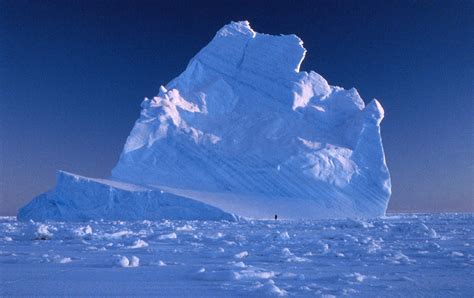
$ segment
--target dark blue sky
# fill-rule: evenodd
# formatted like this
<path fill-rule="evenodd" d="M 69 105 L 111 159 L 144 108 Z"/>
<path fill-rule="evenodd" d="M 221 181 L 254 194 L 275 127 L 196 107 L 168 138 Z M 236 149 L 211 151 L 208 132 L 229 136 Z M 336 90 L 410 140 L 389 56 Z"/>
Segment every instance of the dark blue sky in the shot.
<path fill-rule="evenodd" d="M 1 0 L 0 5 L 0 129 L 1 182 L 0 214 L 15 214 L 17 209 L 36 195 L 54 186 L 56 170 L 61 169 L 92 177 L 108 176 L 139 113 L 139 106 L 144 96 L 155 96 L 160 85 L 168 82 L 184 70 L 190 58 L 209 42 L 219 28 L 233 20 L 249 20 L 255 31 L 273 34 L 296 34 L 302 38 L 308 52 L 301 70 L 314 70 L 322 75 L 332 84 L 347 88 L 356 87 L 366 102 L 375 97 L 380 100 L 386 111 L 382 132 L 388 165 L 392 176 L 393 194 L 388 211 L 474 211 L 474 123 L 473 119 L 474 83 L 474 1 L 289 1 L 279 3 L 275 1 L 210 1 L 37 1 Z"/>

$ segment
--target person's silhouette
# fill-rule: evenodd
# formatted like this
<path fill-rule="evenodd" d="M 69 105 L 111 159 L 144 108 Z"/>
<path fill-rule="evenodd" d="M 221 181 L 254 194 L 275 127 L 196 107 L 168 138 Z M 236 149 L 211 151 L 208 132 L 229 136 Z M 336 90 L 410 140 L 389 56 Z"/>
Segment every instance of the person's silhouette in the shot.
<path fill-rule="evenodd" d="M 274 216 L 275 221 L 276 220 L 277 220 L 278 217 L 276 213 Z"/>

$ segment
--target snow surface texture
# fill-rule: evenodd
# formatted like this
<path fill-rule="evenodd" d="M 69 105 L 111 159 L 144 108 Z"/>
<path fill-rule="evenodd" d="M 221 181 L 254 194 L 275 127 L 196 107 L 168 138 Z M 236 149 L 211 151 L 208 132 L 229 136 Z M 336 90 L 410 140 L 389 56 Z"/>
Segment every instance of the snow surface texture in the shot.
<path fill-rule="evenodd" d="M 385 161 L 379 127 L 385 111 L 375 99 L 366 106 L 356 90 L 332 86 L 317 73 L 298 70 L 306 52 L 302 40 L 295 35 L 274 36 L 254 32 L 247 21 L 232 23 L 223 27 L 209 44 L 192 59 L 183 73 L 165 86 L 161 86 L 158 96 L 143 101 L 141 114 L 128 138 L 118 163 L 112 172 L 111 181 L 122 181 L 168 192 L 217 207 L 224 211 L 251 218 L 268 218 L 276 214 L 283 218 L 319 218 L 374 217 L 384 215 L 391 192 L 390 178 Z M 103 206 L 111 202 L 109 193 L 104 190 L 93 194 L 96 199 L 81 203 L 80 193 L 68 198 L 67 186 L 60 179 L 55 190 L 34 200 L 35 208 L 29 207 L 20 211 L 19 219 L 42 218 L 69 219 L 69 213 L 73 214 L 73 219 L 90 218 L 105 213 L 87 213 L 86 202 Z M 123 205 L 124 210 L 113 214 L 124 216 L 127 210 L 134 214 L 134 218 L 158 215 L 162 218 L 184 219 L 171 213 L 150 210 L 141 206 Z M 81 179 L 81 192 L 89 193 L 88 182 L 93 190 L 97 188 L 97 180 Z M 80 214 L 75 211 L 59 212 L 49 210 L 48 206 L 55 205 L 62 210 L 76 208 L 76 204 L 83 205 Z M 67 206 L 60 208 L 58 202 L 67 202 Z M 129 194 L 135 198 L 135 192 Z"/>
<path fill-rule="evenodd" d="M 267 220 L 230 222 L 222 221 L 92 221 L 79 223 L 51 222 L 19 222 L 12 218 L 0 218 L 0 296 L 141 296 L 184 297 L 263 297 L 272 296 L 331 297 L 473 297 L 474 291 L 474 216 L 470 214 L 398 215 L 366 220 L 284 221 Z"/>

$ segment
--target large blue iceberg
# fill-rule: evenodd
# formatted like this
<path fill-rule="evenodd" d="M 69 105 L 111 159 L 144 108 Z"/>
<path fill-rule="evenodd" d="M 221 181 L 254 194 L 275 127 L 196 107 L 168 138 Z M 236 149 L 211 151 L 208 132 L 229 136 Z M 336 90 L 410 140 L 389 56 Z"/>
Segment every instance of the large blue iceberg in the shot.
<path fill-rule="evenodd" d="M 247 21 L 225 25 L 209 44 L 192 59 L 183 73 L 165 86 L 161 86 L 158 96 L 143 100 L 141 114 L 128 138 L 118 163 L 108 179 L 91 179 L 61 172 L 55 189 L 36 198 L 19 212 L 18 218 L 77 220 L 96 218 L 123 219 L 233 219 L 233 214 L 253 218 L 268 218 L 277 213 L 280 218 L 303 219 L 362 217 L 384 216 L 391 193 L 391 182 L 385 159 L 380 132 L 380 123 L 384 116 L 383 108 L 376 99 L 366 105 L 356 90 L 332 86 L 318 73 L 299 71 L 306 52 L 302 40 L 295 35 L 273 36 L 254 32 Z"/>

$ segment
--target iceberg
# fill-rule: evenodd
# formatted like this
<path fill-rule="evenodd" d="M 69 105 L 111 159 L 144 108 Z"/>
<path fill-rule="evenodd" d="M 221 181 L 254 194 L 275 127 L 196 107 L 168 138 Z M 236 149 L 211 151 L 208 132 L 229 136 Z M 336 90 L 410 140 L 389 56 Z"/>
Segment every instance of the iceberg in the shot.
<path fill-rule="evenodd" d="M 144 99 L 140 116 L 129 135 L 119 160 L 108 179 L 93 179 L 60 172 L 56 188 L 36 198 L 19 212 L 18 219 L 43 219 L 80 220 L 88 218 L 147 219 L 232 219 L 235 215 L 254 218 L 269 218 L 276 214 L 281 218 L 304 219 L 375 217 L 384 215 L 391 195 L 391 181 L 385 158 L 379 126 L 384 116 L 384 110 L 376 98 L 366 105 L 356 90 L 329 85 L 325 79 L 314 71 L 299 71 L 306 52 L 301 39 L 295 35 L 274 36 L 255 32 L 247 21 L 231 23 L 220 29 L 210 43 L 192 58 L 184 72 L 166 85 L 160 87 L 158 96 Z"/>

